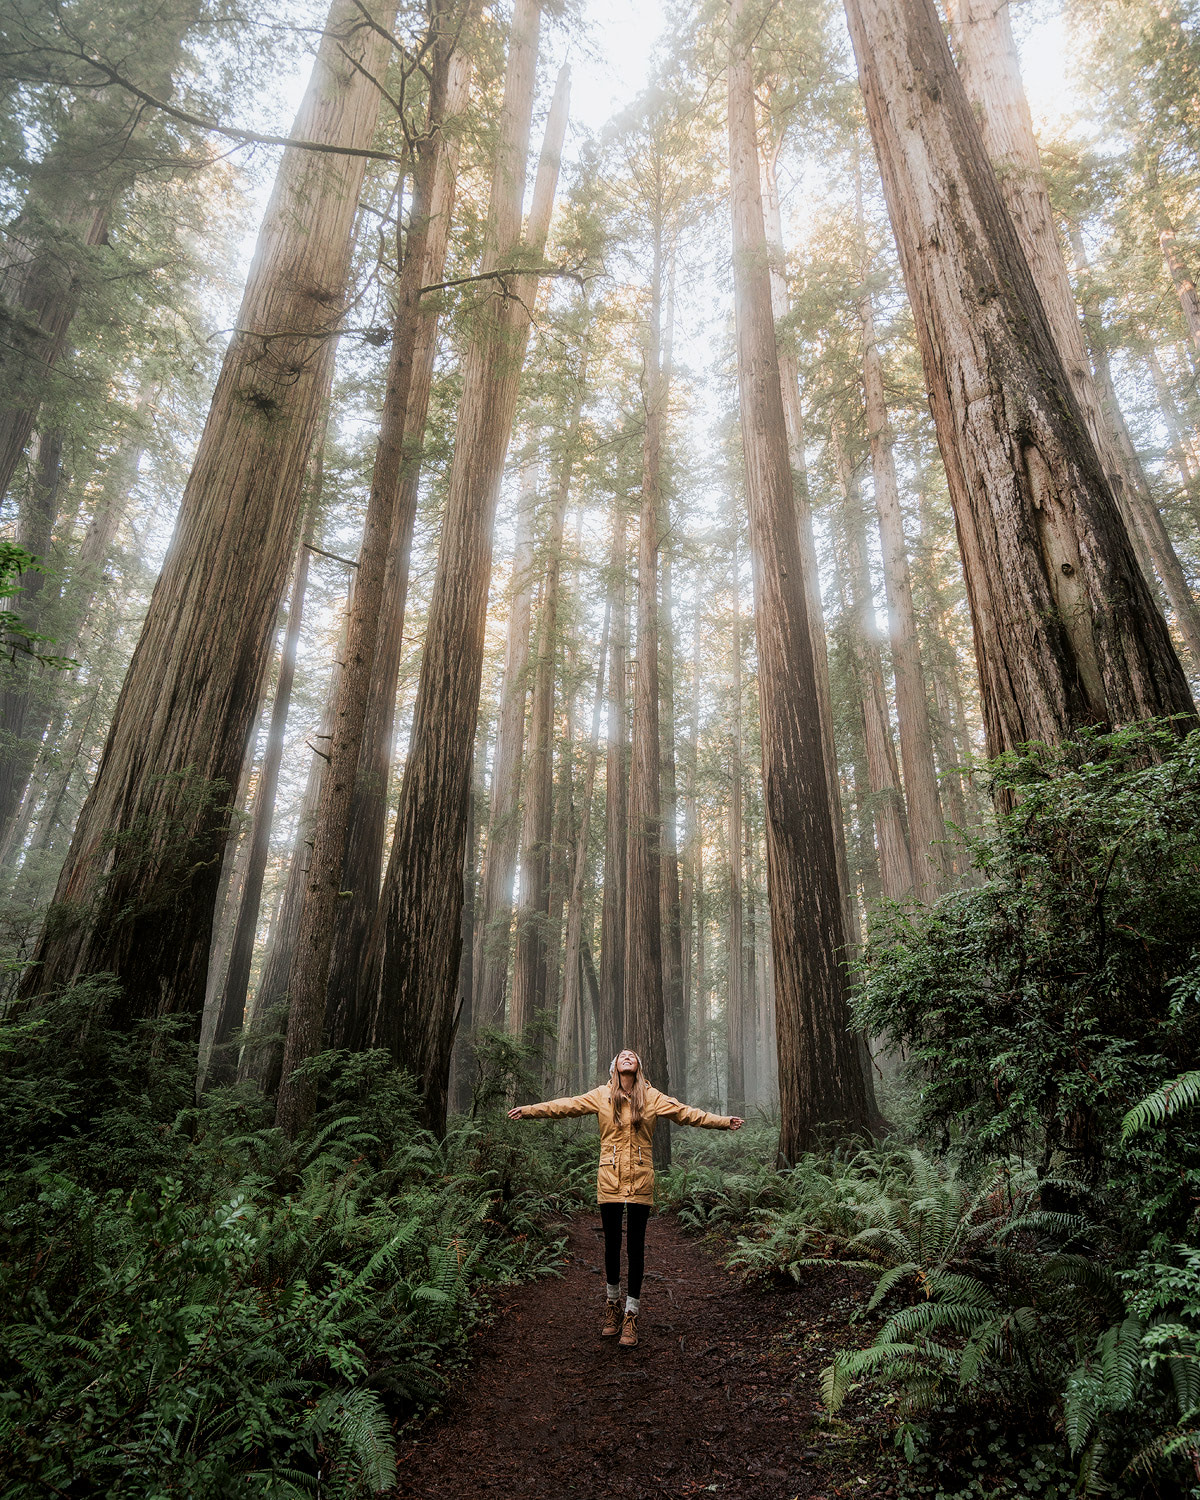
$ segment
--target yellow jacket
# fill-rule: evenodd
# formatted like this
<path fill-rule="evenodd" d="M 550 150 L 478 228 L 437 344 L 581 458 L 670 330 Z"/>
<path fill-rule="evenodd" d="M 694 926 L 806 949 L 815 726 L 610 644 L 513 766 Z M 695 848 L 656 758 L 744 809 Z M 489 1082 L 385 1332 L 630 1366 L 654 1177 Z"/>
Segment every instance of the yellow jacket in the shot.
<path fill-rule="evenodd" d="M 597 1201 L 652 1205 L 654 1194 L 654 1173 L 652 1161 L 652 1141 L 657 1119 L 663 1116 L 684 1125 L 715 1129 L 729 1128 L 731 1117 L 715 1115 L 686 1105 L 649 1085 L 646 1091 L 646 1103 L 642 1119 L 636 1130 L 629 1121 L 626 1109 L 624 1123 L 614 1112 L 609 1084 L 605 1083 L 585 1095 L 522 1106 L 521 1118 L 565 1118 L 594 1113 L 599 1117 L 600 1143 Z"/>

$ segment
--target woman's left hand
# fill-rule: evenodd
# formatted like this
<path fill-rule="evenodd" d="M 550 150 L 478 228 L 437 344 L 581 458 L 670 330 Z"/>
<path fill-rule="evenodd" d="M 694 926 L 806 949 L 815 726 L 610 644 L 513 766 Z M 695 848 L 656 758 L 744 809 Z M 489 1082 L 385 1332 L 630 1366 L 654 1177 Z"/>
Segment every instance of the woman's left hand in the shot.
<path fill-rule="evenodd" d="M 743 1117 L 730 1117 L 729 1129 L 733 1131 L 738 1131 L 745 1123 Z"/>

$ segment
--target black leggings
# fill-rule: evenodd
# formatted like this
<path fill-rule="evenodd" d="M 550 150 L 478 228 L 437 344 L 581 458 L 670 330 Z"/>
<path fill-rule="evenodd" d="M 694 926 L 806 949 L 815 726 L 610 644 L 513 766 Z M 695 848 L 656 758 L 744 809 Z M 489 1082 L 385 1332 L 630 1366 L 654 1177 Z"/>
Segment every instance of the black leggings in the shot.
<path fill-rule="evenodd" d="M 627 1249 L 628 1268 L 627 1295 L 639 1299 L 644 1271 L 645 1236 L 650 1210 L 650 1205 L 618 1202 L 606 1202 L 599 1204 L 605 1239 L 605 1260 L 606 1280 L 609 1285 L 617 1285 L 620 1280 L 622 1218 L 628 1208 Z"/>

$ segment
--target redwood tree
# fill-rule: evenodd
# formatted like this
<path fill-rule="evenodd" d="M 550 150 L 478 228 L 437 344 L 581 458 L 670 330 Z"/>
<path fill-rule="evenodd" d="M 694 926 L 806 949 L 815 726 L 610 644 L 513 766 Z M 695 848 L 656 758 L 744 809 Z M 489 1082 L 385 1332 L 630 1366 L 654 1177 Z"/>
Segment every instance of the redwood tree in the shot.
<path fill-rule="evenodd" d="M 1078 405 L 932 0 L 845 0 L 865 104 L 910 300 L 954 511 L 971 609 L 989 749 L 994 755 L 1032 740 L 1058 741 L 1083 724 L 1114 724 L 1160 715 L 1194 716 L 1189 690 L 1160 613 L 1140 571 L 1115 498 Z"/>
<path fill-rule="evenodd" d="M 167 557 L 119 698 L 98 774 L 81 813 L 25 991 L 49 991 L 85 973 L 113 971 L 123 983 L 118 1018 L 183 1013 L 200 1026 L 209 941 L 231 790 L 242 762 L 295 544 L 302 483 L 343 309 L 356 213 L 368 147 L 375 129 L 392 16 L 386 0 L 367 11 L 354 0 L 334 0 L 293 134 L 332 150 L 288 148 L 284 153 L 231 342 L 227 350 Z"/>
<path fill-rule="evenodd" d="M 534 270 L 500 278 L 483 304 L 467 360 L 409 750 L 393 842 L 371 946 L 371 963 L 381 979 L 372 1039 L 411 1069 L 421 1081 L 426 1119 L 434 1130 L 444 1129 L 461 935 L 462 869 L 484 647 L 495 510 L 515 409 L 538 277 Z M 568 72 L 562 68 L 549 116 L 526 235 L 521 239 L 520 217 L 532 104 L 539 12 L 534 0 L 519 0 L 513 22 L 501 139 L 493 183 L 484 272 L 507 270 L 521 254 L 536 266 L 545 249 L 567 116 Z"/>
<path fill-rule="evenodd" d="M 746 487 L 756 579 L 756 616 L 768 885 L 775 970 L 781 1116 L 780 1154 L 792 1161 L 813 1142 L 822 1127 L 854 1132 L 868 1127 L 874 1113 L 870 1085 L 851 1034 L 843 951 L 846 938 L 814 662 L 814 645 L 802 585 L 803 575 L 774 327 L 758 159 L 753 76 L 749 43 L 742 22 L 744 0 L 731 6 L 728 105 L 739 386 Z"/>

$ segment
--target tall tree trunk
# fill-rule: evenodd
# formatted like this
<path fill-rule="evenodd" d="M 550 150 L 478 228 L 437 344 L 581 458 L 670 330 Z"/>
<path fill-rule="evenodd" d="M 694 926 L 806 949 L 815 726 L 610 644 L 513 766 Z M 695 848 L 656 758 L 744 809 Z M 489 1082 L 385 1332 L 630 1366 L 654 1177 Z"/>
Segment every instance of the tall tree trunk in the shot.
<path fill-rule="evenodd" d="M 769 893 L 776 974 L 781 1112 L 780 1154 L 790 1162 L 812 1143 L 819 1127 L 862 1130 L 875 1114 L 868 1081 L 850 1032 L 844 963 L 846 936 L 822 729 L 819 719 L 813 637 L 802 585 L 803 572 L 776 345 L 759 174 L 752 66 L 743 20 L 744 0 L 734 0 L 730 13 L 729 126 L 734 245 L 734 272 L 741 420 L 751 538 L 757 581 L 756 625 Z"/>
<path fill-rule="evenodd" d="M 232 1081 L 237 1071 L 237 1059 L 231 1054 L 230 1041 L 243 1022 L 280 775 L 302 622 L 315 515 L 315 502 L 321 487 L 321 460 L 314 461 L 314 478 L 308 515 L 297 557 L 264 758 L 257 789 L 244 881 L 215 1026 L 206 1082 L 211 1085 Z"/>
<path fill-rule="evenodd" d="M 404 422 L 414 372 L 411 354 L 417 331 L 421 277 L 424 266 L 437 152 L 430 151 L 421 166 L 422 186 L 417 210 L 421 223 L 418 241 L 400 279 L 408 284 L 400 299 L 406 315 L 394 331 L 386 397 L 395 407 L 386 445 L 377 451 L 347 623 L 345 648 L 327 767 L 321 781 L 308 883 L 288 981 L 289 1011 L 282 1084 L 277 1103 L 277 1124 L 291 1137 L 307 1122 L 315 1105 L 315 1084 L 297 1071 L 301 1063 L 322 1047 L 335 928 L 340 903 L 363 901 L 373 909 L 380 871 L 356 867 L 363 884 L 357 894 L 344 895 L 349 821 L 361 769 L 384 592 L 386 565 L 393 537 Z M 432 72 L 429 125 L 432 138 L 442 134 L 454 36 L 446 16 L 436 9 L 432 23 L 434 64 Z M 338 1040 L 354 1046 L 366 1030 L 358 1002 L 360 986 L 357 981 L 336 997 Z"/>
<path fill-rule="evenodd" d="M 1098 387 L 1088 358 L 1076 300 L 1065 263 L 1021 77 L 1007 3 L 996 4 L 993 0 L 953 0 L 950 12 L 965 90 L 976 110 L 985 149 L 994 164 L 1000 189 L 1039 294 L 1071 387 L 1137 550 L 1144 550 L 1161 579 L 1181 632 L 1195 656 L 1200 646 L 1200 619 L 1176 554 L 1153 499 L 1138 481 L 1140 464 L 1121 441 L 1114 420 L 1124 420 Z"/>
<path fill-rule="evenodd" d="M 512 600 L 507 628 L 497 739 L 492 772 L 489 822 L 481 882 L 481 908 L 477 925 L 475 961 L 476 983 L 475 1026 L 497 1028 L 503 1025 L 513 916 L 513 887 L 520 830 L 519 809 L 524 750 L 531 616 L 534 579 L 534 525 L 536 505 L 536 469 L 528 468 L 519 498 L 511 590 Z"/>
<path fill-rule="evenodd" d="M 1191 270 L 1187 265 L 1179 248 L 1176 228 L 1166 211 L 1152 174 L 1150 189 L 1154 219 L 1160 250 L 1167 273 L 1176 291 L 1192 355 L 1200 355 L 1200 299 Z"/>
<path fill-rule="evenodd" d="M 688 1039 L 698 1012 L 696 997 L 694 951 L 696 924 L 696 889 L 701 855 L 697 797 L 701 659 L 700 652 L 700 598 L 697 590 L 693 615 L 692 636 L 692 695 L 688 718 L 688 735 L 685 748 L 684 841 L 680 864 L 681 886 L 680 906 L 681 962 L 680 978 L 684 1019 L 683 1051 L 684 1055 L 683 1084 L 678 1087 L 681 1094 L 685 1092 L 688 1073 Z"/>
<path fill-rule="evenodd" d="M 726 1088 L 728 1113 L 744 1114 L 746 1106 L 746 1087 L 743 1044 L 746 1004 L 744 988 L 743 929 L 744 906 L 742 848 L 743 794 L 742 641 L 740 605 L 740 588 L 737 525 L 735 517 L 732 548 L 733 580 L 733 628 L 730 658 L 732 721 L 727 840 L 729 864 L 729 905 L 727 967 L 728 981 L 726 1011 Z"/>
<path fill-rule="evenodd" d="M 606 605 L 601 641 L 585 773 L 571 859 L 570 891 L 568 896 L 563 970 L 563 1015 L 579 1017 L 577 1024 L 582 1025 L 584 1009 L 581 991 L 584 903 L 588 864 L 588 849 L 599 747 L 600 726 L 604 703 L 605 672 L 611 624 L 611 605 Z M 560 1033 L 559 1066 L 560 1072 L 568 1055 Z"/>
<path fill-rule="evenodd" d="M 908 556 L 893 452 L 894 435 L 889 420 L 871 297 L 865 296 L 859 303 L 863 345 L 863 372 L 866 412 L 887 597 L 904 793 L 915 892 L 925 901 L 934 899 L 945 886 L 945 827 L 940 801 L 924 675 L 921 662 Z"/>
<path fill-rule="evenodd" d="M 225 979 L 232 950 L 232 938 L 244 889 L 251 844 L 246 813 L 257 766 L 257 751 L 262 714 L 256 717 L 256 728 L 251 737 L 233 805 L 236 811 L 233 830 L 226 844 L 217 896 L 214 906 L 214 923 L 210 948 L 205 1003 L 201 1026 L 198 1053 L 197 1090 L 202 1086 L 207 1072 Z"/>
<path fill-rule="evenodd" d="M 663 819 L 661 913 L 663 944 L 663 976 L 669 1074 L 674 1092 L 680 1097 L 686 1095 L 688 1007 L 684 982 L 683 929 L 678 842 L 678 805 L 675 744 L 676 735 L 674 674 L 675 656 L 671 553 L 667 549 L 662 562 L 660 657 L 662 804 Z"/>
<path fill-rule="evenodd" d="M 422 300 L 422 290 L 442 282 L 454 209 L 460 134 L 451 125 L 468 105 L 472 60 L 454 46 L 452 6 L 443 0 L 432 17 L 433 65 L 427 130 L 419 142 L 403 268 L 397 289 L 390 353 L 371 490 L 377 504 L 390 515 L 358 763 L 347 816 L 341 890 L 354 896 L 340 896 L 335 906 L 327 1004 L 333 1046 L 359 1047 L 363 1042 L 370 1004 L 362 992 L 362 956 L 368 944 L 380 887 L 394 747 L 397 688 L 402 655 L 412 540 L 418 506 L 422 452 L 437 344 L 438 304 Z"/>
<path fill-rule="evenodd" d="M 547 559 L 538 624 L 521 858 L 521 900 L 518 916 L 510 1030 L 520 1036 L 547 1005 L 550 952 L 547 939 L 550 904 L 554 786 L 553 771 L 554 714 L 558 631 L 559 588 L 565 519 L 586 380 L 587 354 L 585 345 L 566 433 L 560 471 L 551 510 Z"/>
<path fill-rule="evenodd" d="M 1191 695 L 1162 618 L 1141 574 L 1113 493 L 1087 429 L 931 0 L 845 0 L 870 125 L 910 299 L 955 515 L 972 613 L 989 749 L 995 755 L 1035 739 L 1056 742 L 1084 724 L 1116 724 L 1152 716 L 1179 714 L 1192 721 Z"/>
<path fill-rule="evenodd" d="M 661 749 L 659 715 L 658 560 L 662 520 L 661 453 L 666 387 L 662 366 L 661 339 L 663 276 L 661 225 L 655 229 L 644 389 L 645 432 L 643 442 L 641 513 L 638 532 L 637 629 L 630 763 L 625 978 L 625 1044 L 637 1051 L 652 1082 L 669 1093 L 671 1085 L 666 1049 L 661 916 Z M 658 1130 L 653 1147 L 656 1165 L 664 1165 L 670 1161 L 670 1132 Z"/>
<path fill-rule="evenodd" d="M 439 1133 L 444 1127 L 455 986 L 461 937 L 461 872 L 471 761 L 479 703 L 496 502 L 515 410 L 538 276 L 526 272 L 507 280 L 512 295 L 496 297 L 485 305 L 467 360 L 408 758 L 399 801 L 396 830 L 371 946 L 371 964 L 382 979 L 372 1038 L 411 1068 L 421 1081 L 426 1120 Z M 520 221 L 539 16 L 535 0 L 520 0 L 514 17 L 505 108 L 489 224 L 485 270 L 500 269 L 519 251 L 537 261 L 544 254 L 567 115 L 568 72 L 562 68 L 548 119 L 526 236 L 521 243 Z"/>
<path fill-rule="evenodd" d="M 627 667 L 628 623 L 627 600 L 628 562 L 627 519 L 621 498 L 616 500 L 609 567 L 608 604 L 611 622 L 611 650 L 608 692 L 605 810 L 605 845 L 602 901 L 600 983 L 601 1003 L 597 1026 L 597 1059 L 601 1070 L 624 1044 L 626 895 L 628 867 L 628 796 Z"/>
<path fill-rule="evenodd" d="M 898 767 L 882 665 L 868 555 L 864 509 L 859 480 L 846 451 L 844 440 L 834 427 L 833 436 L 836 464 L 843 493 L 847 562 L 854 620 L 854 637 L 861 694 L 863 737 L 882 890 L 885 899 L 899 901 L 911 898 L 914 883 Z"/>
<path fill-rule="evenodd" d="M 473 1030 L 474 986 L 474 928 L 477 882 L 477 839 L 476 828 L 480 781 L 478 768 L 484 758 L 486 747 L 477 745 L 472 778 L 463 871 L 462 939 L 456 1001 L 451 1079 L 452 1106 L 460 1113 L 468 1113 L 471 1100 L 471 1073 L 468 1040 Z"/>
<path fill-rule="evenodd" d="M 1094 373 L 1094 389 L 1104 433 L 1120 465 L 1128 508 L 1132 512 L 1135 540 L 1139 535 L 1153 562 L 1196 670 L 1200 670 L 1200 613 L 1149 483 L 1116 394 L 1101 315 L 1094 296 L 1089 293 L 1082 298 L 1083 330 Z M 1075 229 L 1070 229 L 1070 239 L 1077 267 L 1085 275 L 1089 267 L 1082 235 Z"/>
<path fill-rule="evenodd" d="M 805 443 L 798 360 L 791 346 L 777 346 L 788 446 L 793 479 L 798 533 L 803 569 L 804 598 L 809 618 L 826 773 L 836 845 L 840 887 L 843 898 L 845 928 L 849 942 L 857 949 L 860 939 L 857 909 L 849 869 L 839 784 L 827 642 L 805 454 Z M 763 215 L 768 247 L 772 309 L 777 326 L 790 316 L 790 301 L 787 287 L 780 201 L 775 169 L 778 146 L 761 154 Z"/>
<path fill-rule="evenodd" d="M 283 156 L 233 338 L 226 353 L 168 554 L 117 704 L 100 771 L 83 809 L 27 985 L 29 993 L 49 992 L 85 973 L 113 971 L 122 983 L 117 1019 L 172 1013 L 189 1015 L 199 1028 L 221 851 L 228 823 L 228 794 L 242 760 L 294 548 L 302 484 L 344 301 L 364 157 L 289 148 Z M 364 151 L 374 134 L 392 14 L 384 0 L 368 19 L 354 0 L 335 0 L 294 130 L 298 137 Z"/>
<path fill-rule="evenodd" d="M 327 763 L 327 746 L 331 742 L 340 670 L 341 641 L 319 727 L 306 742 L 312 756 L 298 814 L 296 832 L 284 887 L 270 931 L 260 978 L 244 1026 L 245 1040 L 239 1064 L 238 1079 L 255 1078 L 264 1094 L 272 1097 L 278 1092 L 282 1063 L 289 976 L 307 887 L 321 779 Z"/>
<path fill-rule="evenodd" d="M 711 1083 L 710 1096 L 715 1102 L 719 1097 L 719 1082 L 712 1038 L 711 1008 L 709 1002 L 707 952 L 707 908 L 704 875 L 704 851 L 702 826 L 697 821 L 697 847 L 694 878 L 695 974 L 695 1022 L 693 1030 L 697 1040 L 697 1056 L 701 1063 L 701 1072 L 707 1083 Z"/>
<path fill-rule="evenodd" d="M 744 798 L 743 865 L 746 885 L 744 897 L 743 942 L 741 957 L 743 1026 L 741 1041 L 747 1106 L 757 1107 L 761 1102 L 758 1068 L 758 1017 L 755 966 L 757 899 L 753 835 L 752 798 Z"/>
<path fill-rule="evenodd" d="M 1181 483 L 1188 497 L 1194 524 L 1200 529 L 1200 469 L 1194 444 L 1187 437 L 1181 412 L 1153 344 L 1145 348 L 1145 354 L 1154 382 L 1161 411 L 1169 432 L 1172 446 L 1171 455 L 1179 472 Z"/>

